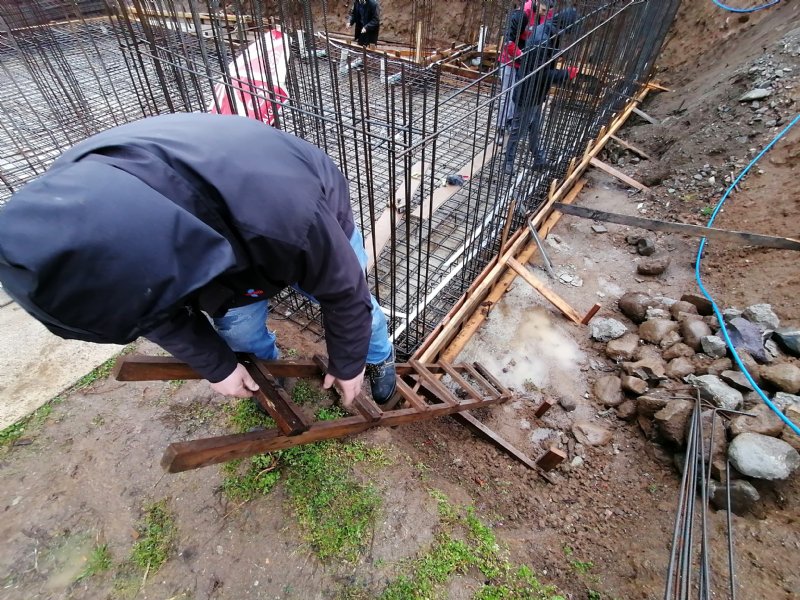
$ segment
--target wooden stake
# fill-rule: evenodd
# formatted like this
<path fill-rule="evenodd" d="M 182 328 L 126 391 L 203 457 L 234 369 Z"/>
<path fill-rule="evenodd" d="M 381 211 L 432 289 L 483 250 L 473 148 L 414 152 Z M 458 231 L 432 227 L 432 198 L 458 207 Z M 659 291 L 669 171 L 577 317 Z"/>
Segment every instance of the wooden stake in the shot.
<path fill-rule="evenodd" d="M 654 159 L 647 154 L 642 150 L 636 146 L 625 141 L 615 135 L 612 135 L 611 138 L 628 150 L 629 150 L 640 156 L 640 157 L 651 161 Z"/>
<path fill-rule="evenodd" d="M 511 257 L 508 261 L 508 265 L 529 284 L 568 318 L 577 324 L 581 324 L 582 318 L 570 305 L 557 294 L 539 282 L 533 274 L 523 265 Z"/>
<path fill-rule="evenodd" d="M 655 125 L 662 125 L 661 121 L 658 120 L 638 108 L 634 108 L 632 113 L 636 114 L 645 120 Z"/>
<path fill-rule="evenodd" d="M 536 461 L 536 465 L 540 467 L 544 471 L 549 471 L 554 469 L 566 459 L 567 455 L 561 450 L 553 446 L 542 456 Z"/>
<path fill-rule="evenodd" d="M 623 182 L 628 186 L 647 192 L 651 190 L 648 187 L 635 180 L 622 172 L 599 160 L 593 157 L 589 160 L 591 165 L 609 174 Z"/>

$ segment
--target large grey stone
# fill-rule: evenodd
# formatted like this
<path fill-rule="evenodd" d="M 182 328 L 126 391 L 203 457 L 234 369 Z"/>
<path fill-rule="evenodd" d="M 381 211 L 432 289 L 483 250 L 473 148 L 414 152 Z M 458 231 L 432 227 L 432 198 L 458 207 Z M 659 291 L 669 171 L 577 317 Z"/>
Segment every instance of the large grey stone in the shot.
<path fill-rule="evenodd" d="M 642 416 L 649 418 L 651 418 L 668 404 L 669 400 L 665 398 L 647 395 L 643 395 L 636 398 L 636 403 L 637 413 Z"/>
<path fill-rule="evenodd" d="M 749 321 L 757 325 L 762 329 L 767 330 L 775 330 L 779 328 L 780 324 L 780 320 L 773 310 L 770 304 L 763 303 L 752 305 L 746 308 L 743 312 L 742 316 Z"/>
<path fill-rule="evenodd" d="M 800 396 L 790 394 L 783 392 L 777 392 L 772 399 L 772 401 L 780 410 L 784 412 L 791 406 L 796 406 L 800 407 Z"/>
<path fill-rule="evenodd" d="M 686 345 L 697 351 L 701 349 L 701 339 L 712 334 L 708 325 L 703 320 L 687 319 L 681 322 L 679 331 Z"/>
<path fill-rule="evenodd" d="M 741 317 L 735 317 L 728 323 L 727 330 L 732 343 L 735 349 L 747 351 L 754 359 L 760 363 L 768 362 L 768 358 L 763 345 L 763 331 L 759 326 Z"/>
<path fill-rule="evenodd" d="M 730 428 L 731 434 L 735 436 L 740 434 L 749 432 L 774 437 L 779 437 L 783 431 L 784 423 L 767 405 L 762 403 L 746 411 L 755 416 L 751 417 L 740 415 L 732 418 Z"/>
<path fill-rule="evenodd" d="M 663 337 L 659 343 L 659 348 L 665 349 L 670 347 L 682 341 L 680 334 L 676 331 L 672 331 Z"/>
<path fill-rule="evenodd" d="M 637 396 L 641 395 L 647 392 L 648 388 L 647 382 L 637 377 L 625 375 L 621 376 L 622 390 L 628 392 Z"/>
<path fill-rule="evenodd" d="M 670 312 L 673 318 L 677 320 L 679 313 L 687 313 L 698 314 L 697 307 L 692 303 L 681 300 L 674 303 L 670 308 Z"/>
<path fill-rule="evenodd" d="M 618 406 L 624 400 L 621 387 L 621 381 L 619 377 L 613 375 L 609 375 L 598 379 L 594 384 L 593 389 L 596 400 L 605 406 L 611 407 Z"/>
<path fill-rule="evenodd" d="M 776 330 L 773 335 L 773 336 L 781 347 L 790 354 L 796 356 L 800 356 L 800 329 L 796 328 L 782 328 Z"/>
<path fill-rule="evenodd" d="M 746 480 L 739 479 L 731 481 L 730 498 L 730 505 L 733 512 L 741 516 L 747 513 L 760 499 L 760 495 L 754 486 Z M 727 510 L 728 504 L 728 493 L 725 484 L 711 479 L 709 486 L 709 497 L 712 504 L 717 510 Z"/>
<path fill-rule="evenodd" d="M 662 339 L 668 334 L 678 329 L 678 323 L 667 319 L 654 319 L 647 320 L 640 325 L 639 330 L 639 336 L 644 340 L 653 344 L 659 344 Z"/>
<path fill-rule="evenodd" d="M 704 296 L 697 294 L 684 294 L 680 300 L 693 304 L 696 308 L 698 313 L 704 316 L 713 314 L 713 308 L 711 302 Z"/>
<path fill-rule="evenodd" d="M 744 94 L 739 98 L 739 102 L 750 102 L 764 99 L 772 95 L 772 91 L 768 89 L 764 88 L 755 88 L 750 90 Z"/>
<path fill-rule="evenodd" d="M 650 276 L 655 276 L 660 275 L 666 271 L 671 261 L 669 254 L 662 254 L 662 255 L 645 258 L 640 261 L 637 266 L 637 272 L 640 274 Z"/>
<path fill-rule="evenodd" d="M 727 370 L 721 373 L 720 377 L 725 383 L 738 390 L 744 392 L 753 391 L 753 388 L 743 373 L 739 371 Z"/>
<path fill-rule="evenodd" d="M 618 300 L 618 304 L 620 311 L 633 321 L 639 323 L 645 320 L 647 309 L 656 303 L 651 296 L 641 292 L 628 292 Z"/>
<path fill-rule="evenodd" d="M 680 356 L 675 358 L 668 363 L 665 374 L 672 379 L 681 380 L 687 376 L 693 374 L 695 371 L 695 364 L 687 357 Z"/>
<path fill-rule="evenodd" d="M 671 313 L 666 309 L 659 306 L 649 307 L 646 313 L 646 320 L 658 319 L 662 319 L 671 320 Z"/>
<path fill-rule="evenodd" d="M 690 357 L 696 354 L 694 350 L 683 342 L 679 342 L 667 348 L 663 353 L 663 359 L 669 361 L 678 357 Z"/>
<path fill-rule="evenodd" d="M 760 479 L 773 480 L 782 480 L 788 478 L 800 465 L 800 454 L 787 443 L 779 439 L 755 433 L 742 433 L 734 438 L 729 446 L 728 455 L 733 466 L 741 473 L 746 476 Z"/>
<path fill-rule="evenodd" d="M 727 324 L 733 319 L 742 316 L 742 311 L 738 309 L 734 308 L 726 308 L 721 311 L 724 319 Z"/>
<path fill-rule="evenodd" d="M 627 333 L 617 339 L 611 340 L 606 346 L 605 352 L 608 357 L 616 361 L 625 360 L 630 360 L 638 348 L 640 339 L 638 335 L 634 333 Z"/>
<path fill-rule="evenodd" d="M 667 405 L 654 415 L 654 421 L 661 436 L 668 441 L 681 446 L 685 443 L 689 420 L 694 409 L 695 403 L 687 400 L 670 400 Z"/>
<path fill-rule="evenodd" d="M 716 336 L 710 335 L 712 336 L 705 336 L 701 338 L 701 346 L 704 353 L 713 358 L 721 358 L 727 355 L 727 347 L 724 340 Z"/>
<path fill-rule="evenodd" d="M 604 427 L 592 423 L 587 421 L 576 421 L 572 427 L 572 432 L 579 443 L 591 446 L 602 446 L 608 444 L 611 440 L 613 436 L 612 432 Z"/>
<path fill-rule="evenodd" d="M 647 357 L 633 363 L 628 362 L 622 364 L 623 371 L 628 375 L 636 377 L 645 381 L 651 386 L 655 386 L 666 377 L 664 360 Z"/>
<path fill-rule="evenodd" d="M 743 404 L 743 395 L 738 391 L 725 384 L 720 378 L 714 375 L 703 375 L 698 377 L 691 375 L 686 377 L 686 381 L 700 390 L 701 397 L 705 398 L 721 409 L 737 410 Z"/>
<path fill-rule="evenodd" d="M 637 409 L 635 401 L 631 399 L 626 399 L 625 401 L 615 408 L 617 417 L 623 420 L 628 421 L 634 419 L 637 413 Z"/>
<path fill-rule="evenodd" d="M 629 331 L 623 323 L 615 319 L 602 317 L 593 319 L 590 326 L 591 337 L 596 340 L 604 342 L 619 338 Z"/>
<path fill-rule="evenodd" d="M 715 334 L 721 329 L 718 319 L 715 315 L 703 316 L 703 320 Z"/>
<path fill-rule="evenodd" d="M 800 390 L 800 368 L 791 363 L 782 363 L 782 364 L 762 366 L 760 370 L 762 379 L 770 384 L 778 390 L 791 394 L 797 394 Z"/>

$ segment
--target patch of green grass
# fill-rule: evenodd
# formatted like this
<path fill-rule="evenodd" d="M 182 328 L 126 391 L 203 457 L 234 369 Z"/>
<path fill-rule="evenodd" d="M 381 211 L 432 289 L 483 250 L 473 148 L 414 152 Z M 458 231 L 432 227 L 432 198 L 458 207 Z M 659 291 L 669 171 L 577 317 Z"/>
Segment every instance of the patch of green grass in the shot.
<path fill-rule="evenodd" d="M 334 420 L 340 418 L 347 416 L 347 413 L 343 409 L 336 405 L 321 408 L 317 411 L 316 416 L 317 420 L 324 421 Z"/>
<path fill-rule="evenodd" d="M 69 390 L 70 392 L 77 391 L 87 388 L 97 381 L 108 377 L 113 369 L 117 359 L 116 356 L 109 359 L 78 380 Z"/>
<path fill-rule="evenodd" d="M 112 558 L 109 550 L 107 544 L 94 546 L 87 560 L 87 563 L 83 570 L 80 574 L 77 579 L 79 581 L 109 570 L 112 566 Z"/>
<path fill-rule="evenodd" d="M 473 507 L 459 508 L 450 505 L 443 493 L 432 489 L 431 494 L 437 502 L 446 527 L 436 535 L 434 543 L 428 551 L 405 565 L 404 572 L 390 583 L 380 596 L 381 600 L 412 600 L 439 596 L 445 583 L 454 575 L 478 571 L 485 582 L 474 597 L 481 600 L 564 600 L 553 586 L 542 584 L 528 566 L 513 566 L 509 561 L 507 549 L 499 544 L 491 527 L 479 519 Z"/>
<path fill-rule="evenodd" d="M 290 348 L 285 351 L 285 358 L 288 359 L 292 359 L 297 358 L 299 354 L 297 350 L 298 349 Z"/>
<path fill-rule="evenodd" d="M 713 213 L 714 207 L 708 205 L 704 207 L 700 210 L 700 214 L 703 216 L 709 216 Z"/>
<path fill-rule="evenodd" d="M 602 600 L 602 596 L 601 596 L 600 592 L 593 590 L 588 590 L 587 593 L 588 600 Z"/>
<path fill-rule="evenodd" d="M 570 556 L 574 553 L 574 551 L 569 545 L 565 545 L 563 548 L 563 553 L 564 551 L 565 556 L 569 557 Z"/>
<path fill-rule="evenodd" d="M 578 573 L 583 574 L 587 574 L 595 565 L 590 561 L 586 561 L 573 560 L 570 564 L 573 569 Z"/>
<path fill-rule="evenodd" d="M 174 518 L 167 506 L 167 499 L 145 506 L 144 515 L 137 528 L 140 537 L 133 546 L 131 557 L 132 562 L 139 567 L 153 573 L 157 571 L 169 557 L 177 533 Z"/>
<path fill-rule="evenodd" d="M 373 485 L 360 483 L 352 474 L 352 469 L 358 462 L 385 466 L 385 457 L 382 451 L 370 448 L 358 442 L 344 444 L 333 440 L 284 450 L 280 458 L 286 466 L 285 474 L 286 488 L 290 503 L 310 545 L 322 560 L 337 558 L 347 562 L 354 562 L 370 535 L 380 504 L 380 496 Z"/>
<path fill-rule="evenodd" d="M 300 405 L 306 404 L 312 402 L 320 402 L 328 399 L 328 395 L 326 391 L 311 381 L 304 379 L 300 379 L 295 383 L 291 396 L 293 401 Z"/>
<path fill-rule="evenodd" d="M 222 490 L 226 497 L 235 502 L 245 502 L 251 500 L 259 495 L 266 495 L 274 489 L 281 477 L 277 453 L 260 455 L 244 460 L 236 460 L 225 463 L 222 467 L 222 472 L 224 476 L 222 484 Z"/>
<path fill-rule="evenodd" d="M 263 413 L 255 400 L 251 398 L 239 398 L 233 403 L 225 404 L 223 410 L 228 416 L 231 426 L 239 433 L 244 433 L 257 428 L 269 429 L 275 426 L 274 421 L 267 415 Z"/>
<path fill-rule="evenodd" d="M 63 401 L 63 397 L 57 396 L 42 406 L 26 417 L 7 427 L 0 431 L 0 448 L 11 446 L 27 432 L 38 429 L 52 413 L 53 407 Z"/>

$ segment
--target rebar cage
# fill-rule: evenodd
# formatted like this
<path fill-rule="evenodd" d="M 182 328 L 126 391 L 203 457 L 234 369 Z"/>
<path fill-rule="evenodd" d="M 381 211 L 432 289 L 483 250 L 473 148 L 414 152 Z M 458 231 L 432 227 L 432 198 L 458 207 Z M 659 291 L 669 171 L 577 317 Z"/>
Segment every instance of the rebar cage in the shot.
<path fill-rule="evenodd" d="M 540 69 L 571 66 L 577 77 L 551 86 L 537 127 L 538 148 L 528 150 L 525 135 L 513 160 L 514 176 L 504 172 L 507 140 L 498 128 L 500 110 L 524 81 L 501 90 L 498 58 L 514 3 L 507 0 L 467 2 L 459 39 L 449 39 L 441 24 L 443 6 L 430 0 L 382 4 L 384 25 L 377 46 L 361 47 L 352 42 L 343 22 L 346 7 L 325 1 L 195 0 L 0 0 L 0 205 L 69 146 L 105 128 L 164 112 L 193 111 L 231 112 L 258 119 L 306 139 L 326 150 L 350 181 L 352 207 L 372 257 L 367 275 L 373 292 L 389 318 L 390 331 L 400 358 L 410 355 L 441 320 L 483 268 L 498 252 L 505 225 L 516 226 L 545 199 L 549 182 L 564 175 L 570 162 L 649 78 L 680 0 L 581 0 L 553 3 L 552 14 L 573 7 L 579 17 L 560 32 L 558 50 Z M 288 292 L 277 298 L 273 312 L 322 333 L 315 305 Z M 401 14 L 412 23 L 404 33 L 387 27 Z M 462 174 L 456 185 L 446 185 L 447 176 Z M 546 165 L 534 161 L 533 150 L 546 157 Z"/>

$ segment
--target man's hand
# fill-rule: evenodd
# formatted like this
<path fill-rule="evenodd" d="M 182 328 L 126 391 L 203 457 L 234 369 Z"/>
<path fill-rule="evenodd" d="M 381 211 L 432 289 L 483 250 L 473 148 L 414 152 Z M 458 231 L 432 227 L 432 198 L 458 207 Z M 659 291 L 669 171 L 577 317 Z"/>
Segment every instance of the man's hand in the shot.
<path fill-rule="evenodd" d="M 355 398 L 361 391 L 364 378 L 365 370 L 364 369 L 354 378 L 347 380 L 340 379 L 330 374 L 326 374 L 324 379 L 323 388 L 328 389 L 335 385 L 338 389 L 341 395 L 341 402 L 343 407 L 351 413 L 354 411 L 353 402 Z"/>
<path fill-rule="evenodd" d="M 241 397 L 251 397 L 253 391 L 259 390 L 259 387 L 252 378 L 245 367 L 241 364 L 237 364 L 235 370 L 226 378 L 219 382 L 211 384 L 212 389 L 218 393 L 228 396 Z"/>

